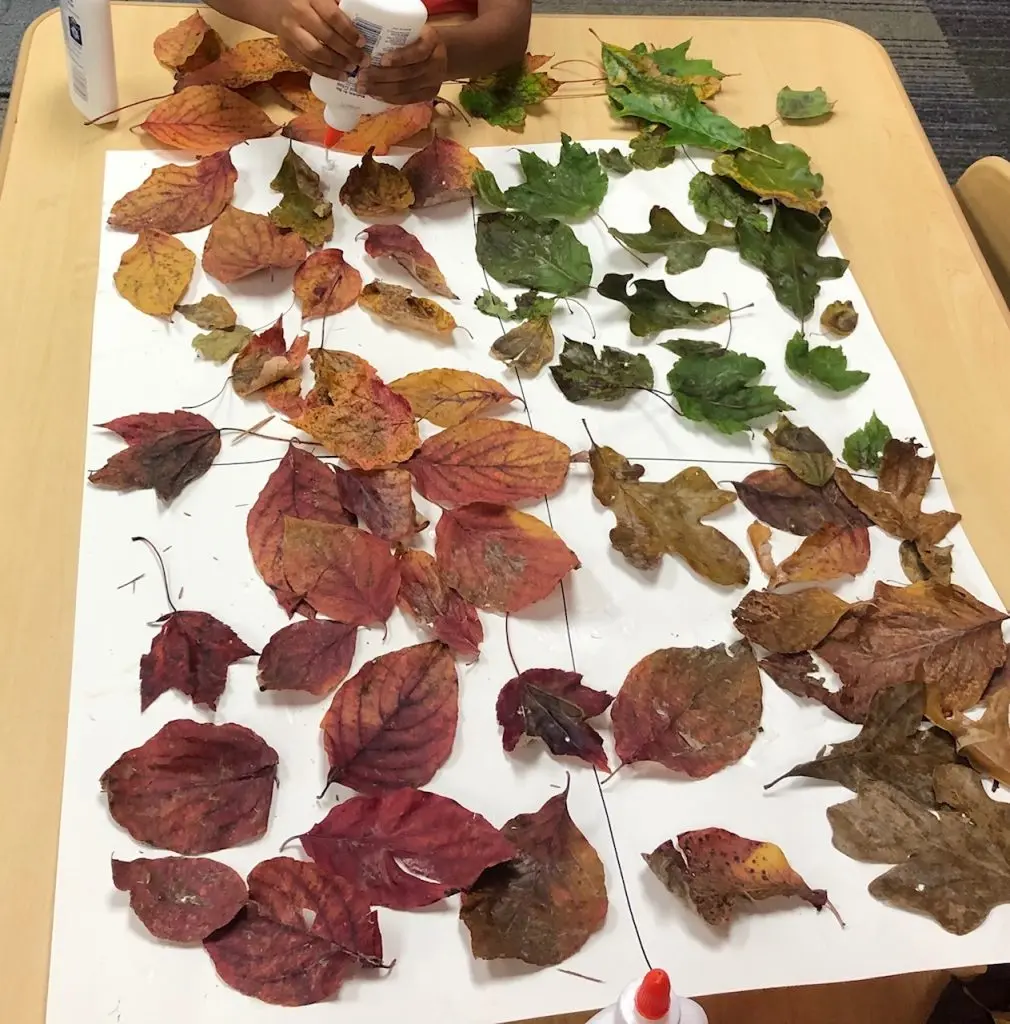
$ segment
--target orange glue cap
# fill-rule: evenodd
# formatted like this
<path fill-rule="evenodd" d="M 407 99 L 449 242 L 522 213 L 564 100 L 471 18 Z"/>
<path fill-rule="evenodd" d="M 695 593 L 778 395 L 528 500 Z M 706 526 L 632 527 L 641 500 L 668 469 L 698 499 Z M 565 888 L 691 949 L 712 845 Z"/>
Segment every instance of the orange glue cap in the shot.
<path fill-rule="evenodd" d="M 635 995 L 635 1007 L 639 1015 L 647 1021 L 658 1021 L 667 1016 L 671 1005 L 671 983 L 668 975 L 663 969 L 652 969 L 645 976 Z"/>
<path fill-rule="evenodd" d="M 325 130 L 324 139 L 324 146 L 327 150 L 331 149 L 339 143 L 345 133 L 327 125 Z"/>

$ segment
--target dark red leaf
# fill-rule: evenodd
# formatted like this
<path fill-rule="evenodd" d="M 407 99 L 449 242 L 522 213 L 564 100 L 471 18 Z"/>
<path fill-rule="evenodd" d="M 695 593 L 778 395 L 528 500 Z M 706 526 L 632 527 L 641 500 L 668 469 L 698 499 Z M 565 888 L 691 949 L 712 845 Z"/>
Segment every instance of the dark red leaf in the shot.
<path fill-rule="evenodd" d="M 370 470 L 344 470 L 338 467 L 336 471 L 338 490 L 345 509 L 357 516 L 373 534 L 393 544 L 407 541 L 415 534 L 427 526 L 427 522 L 418 516 L 413 500 L 410 474 L 406 469 L 396 468 Z"/>
<path fill-rule="evenodd" d="M 322 868 L 349 881 L 364 900 L 373 905 L 408 910 L 430 905 L 458 890 L 468 888 L 486 868 L 514 856 L 513 845 L 487 820 L 448 798 L 433 793 L 400 788 L 373 796 L 357 796 L 334 807 L 325 818 L 300 838 L 304 851 Z"/>
<path fill-rule="evenodd" d="M 833 478 L 822 487 L 816 487 L 803 482 L 783 466 L 774 469 L 755 471 L 740 482 L 733 484 L 742 503 L 757 518 L 770 526 L 801 536 L 811 535 L 823 526 L 829 524 L 846 528 L 867 527 L 872 523 L 841 491 Z"/>
<path fill-rule="evenodd" d="M 251 730 L 236 724 L 217 725 L 180 720 L 170 722 L 143 745 L 125 752 L 101 777 L 101 787 L 108 796 L 111 817 L 138 842 L 193 856 L 227 848 L 262 837 L 266 830 L 278 766 L 278 753 Z"/>
<path fill-rule="evenodd" d="M 328 620 L 297 621 L 283 628 L 271 637 L 260 656 L 258 677 L 261 690 L 303 691 L 320 697 L 330 692 L 347 676 L 355 653 L 357 627 Z"/>

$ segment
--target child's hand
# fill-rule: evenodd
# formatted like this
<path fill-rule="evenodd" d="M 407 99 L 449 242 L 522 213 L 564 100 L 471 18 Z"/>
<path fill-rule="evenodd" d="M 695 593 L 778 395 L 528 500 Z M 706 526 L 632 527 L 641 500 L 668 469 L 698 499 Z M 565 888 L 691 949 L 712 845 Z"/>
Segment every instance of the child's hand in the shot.
<path fill-rule="evenodd" d="M 353 23 L 339 8 L 336 0 L 275 0 L 276 33 L 287 53 L 312 71 L 330 78 L 341 77 L 349 69 L 357 66 L 365 59 L 362 47 L 364 43 Z"/>
<path fill-rule="evenodd" d="M 404 47 L 386 54 L 379 65 L 368 67 L 363 73 L 362 90 L 368 94 L 389 103 L 400 105 L 435 99 L 447 76 L 448 62 L 446 46 L 434 28 L 425 26 L 416 40 Z"/>

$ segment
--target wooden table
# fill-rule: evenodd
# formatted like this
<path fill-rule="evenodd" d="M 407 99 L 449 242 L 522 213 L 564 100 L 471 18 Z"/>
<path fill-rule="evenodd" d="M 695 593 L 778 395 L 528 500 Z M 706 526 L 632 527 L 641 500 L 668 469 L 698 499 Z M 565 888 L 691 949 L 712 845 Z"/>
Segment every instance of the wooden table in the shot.
<path fill-rule="evenodd" d="M 40 19 L 26 35 L 0 151 L 0 299 L 8 358 L 0 420 L 0 464 L 4 477 L 3 531 L 0 535 L 0 695 L 0 777 L 4 781 L 0 820 L 0 1019 L 11 1024 L 42 1024 L 44 1014 L 72 638 L 99 209 L 105 150 L 143 146 L 128 130 L 150 106 L 139 106 L 112 129 L 83 128 L 67 97 L 60 25 L 55 12 Z M 775 93 L 784 84 L 803 89 L 822 84 L 838 104 L 834 118 L 817 127 L 776 127 L 776 136 L 803 144 L 826 179 L 834 232 L 924 415 L 956 506 L 964 514 L 967 533 L 1005 601 L 1010 600 L 1010 550 L 1003 533 L 1010 516 L 1010 447 L 1003 417 L 1010 366 L 1010 319 L 883 48 L 850 26 L 809 20 L 537 17 L 530 49 L 564 58 L 596 58 L 599 52 L 589 26 L 614 43 L 670 45 L 693 36 L 695 51 L 740 76 L 727 79 L 717 109 L 743 125 L 773 118 Z M 943 979 L 923 976 L 848 985 L 720 997 L 706 1001 L 714 1024 L 921 1024 Z M 189 12 L 178 5 L 114 4 L 122 103 L 168 92 L 171 82 L 150 53 L 153 37 Z M 562 130 L 582 139 L 621 135 L 595 86 L 569 87 L 528 122 L 524 142 L 554 141 Z M 472 145 L 511 143 L 516 139 L 480 122 L 468 128 L 458 121 L 446 129 Z M 232 41 L 245 29 L 210 17 Z"/>

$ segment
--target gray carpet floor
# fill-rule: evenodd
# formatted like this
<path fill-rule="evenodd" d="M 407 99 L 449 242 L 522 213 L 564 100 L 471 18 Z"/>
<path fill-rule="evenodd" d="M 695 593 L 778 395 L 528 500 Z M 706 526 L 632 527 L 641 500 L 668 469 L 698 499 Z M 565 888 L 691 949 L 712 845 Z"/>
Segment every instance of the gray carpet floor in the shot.
<path fill-rule="evenodd" d="M 546 12 L 732 15 L 832 18 L 852 24 L 877 37 L 886 47 L 902 79 L 940 161 L 952 181 L 975 159 L 991 153 L 1010 157 L 1010 0 L 768 0 L 533 0 L 536 11 Z M 4 115 L 14 65 L 24 29 L 35 17 L 57 4 L 57 0 L 0 0 L 0 124 Z"/>

